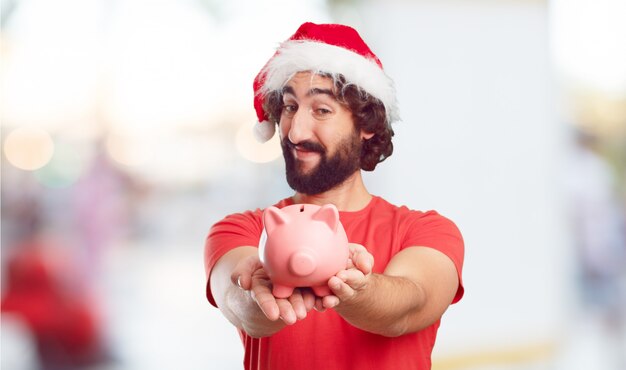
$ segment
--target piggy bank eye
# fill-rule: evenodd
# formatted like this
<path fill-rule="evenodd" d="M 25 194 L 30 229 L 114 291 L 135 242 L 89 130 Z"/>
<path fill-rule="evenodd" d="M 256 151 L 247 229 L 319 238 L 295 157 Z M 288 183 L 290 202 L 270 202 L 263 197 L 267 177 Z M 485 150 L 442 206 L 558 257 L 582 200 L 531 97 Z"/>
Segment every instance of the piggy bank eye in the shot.
<path fill-rule="evenodd" d="M 304 206 L 303 204 L 300 208 L 300 212 L 304 212 Z"/>

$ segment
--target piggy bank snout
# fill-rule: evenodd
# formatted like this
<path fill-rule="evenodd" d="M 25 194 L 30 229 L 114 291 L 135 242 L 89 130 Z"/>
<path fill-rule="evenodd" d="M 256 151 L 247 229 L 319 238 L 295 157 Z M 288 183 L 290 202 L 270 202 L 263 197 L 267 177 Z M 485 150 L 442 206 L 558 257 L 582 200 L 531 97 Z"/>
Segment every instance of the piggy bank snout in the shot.
<path fill-rule="evenodd" d="M 294 253 L 290 256 L 288 265 L 291 273 L 297 276 L 303 277 L 312 274 L 315 270 L 317 266 L 316 260 L 314 256 L 311 252 L 305 251 L 298 251 Z"/>

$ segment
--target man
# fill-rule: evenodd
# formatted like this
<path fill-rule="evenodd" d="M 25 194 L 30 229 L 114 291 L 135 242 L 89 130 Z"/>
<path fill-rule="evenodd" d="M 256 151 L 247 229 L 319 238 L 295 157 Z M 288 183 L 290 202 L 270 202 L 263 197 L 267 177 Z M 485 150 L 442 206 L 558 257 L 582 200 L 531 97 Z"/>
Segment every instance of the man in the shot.
<path fill-rule="evenodd" d="M 331 295 L 317 298 L 309 288 L 299 288 L 287 299 L 278 299 L 271 294 L 271 284 L 258 257 L 257 247 L 263 228 L 261 209 L 230 215 L 212 227 L 206 242 L 207 297 L 239 331 L 245 348 L 245 369 L 430 369 L 430 358 L 441 316 L 450 304 L 458 301 L 463 295 L 461 274 L 464 252 L 462 237 L 453 222 L 433 211 L 421 212 L 395 206 L 368 192 L 362 180 L 361 169 L 370 171 L 391 154 L 392 121 L 398 119 L 393 84 L 383 71 L 381 63 L 353 28 L 341 25 L 304 23 L 277 51 L 255 79 L 255 107 L 259 120 L 260 136 L 264 141 L 272 137 L 277 123 L 286 165 L 287 181 L 296 194 L 277 203 L 278 208 L 301 203 L 336 205 L 350 243 L 350 260 L 347 267 L 328 280 Z"/>

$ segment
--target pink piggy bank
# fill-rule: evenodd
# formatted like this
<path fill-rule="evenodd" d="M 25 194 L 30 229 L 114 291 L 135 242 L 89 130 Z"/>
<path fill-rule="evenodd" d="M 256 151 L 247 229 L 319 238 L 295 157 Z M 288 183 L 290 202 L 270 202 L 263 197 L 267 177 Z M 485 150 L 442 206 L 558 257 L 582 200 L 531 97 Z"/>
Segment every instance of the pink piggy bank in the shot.
<path fill-rule="evenodd" d="M 259 244 L 259 257 L 267 273 L 273 284 L 273 295 L 278 298 L 286 298 L 291 295 L 295 287 L 311 287 L 316 295 L 322 297 L 330 294 L 330 290 L 327 285 L 328 280 L 339 271 L 347 267 L 349 255 L 348 240 L 344 229 L 339 219 L 339 213 L 336 207 L 331 204 L 321 206 L 310 204 L 295 204 L 279 209 L 273 206 L 266 209 L 263 214 L 264 229 Z"/>

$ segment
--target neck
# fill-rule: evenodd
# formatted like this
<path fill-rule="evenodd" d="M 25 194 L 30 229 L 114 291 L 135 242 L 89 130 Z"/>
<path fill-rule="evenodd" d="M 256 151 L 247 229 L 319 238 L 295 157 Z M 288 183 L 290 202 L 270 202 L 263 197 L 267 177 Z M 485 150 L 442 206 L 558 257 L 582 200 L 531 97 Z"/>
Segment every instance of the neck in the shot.
<path fill-rule="evenodd" d="M 339 211 L 357 211 L 363 209 L 371 200 L 372 196 L 367 190 L 363 182 L 360 169 L 358 170 L 341 184 L 323 193 L 311 195 L 300 193 L 296 193 L 293 197 L 294 203 L 304 203 L 320 205 L 329 204 L 333 204 L 337 207 Z"/>

